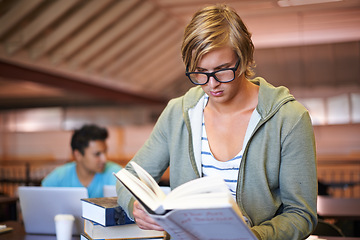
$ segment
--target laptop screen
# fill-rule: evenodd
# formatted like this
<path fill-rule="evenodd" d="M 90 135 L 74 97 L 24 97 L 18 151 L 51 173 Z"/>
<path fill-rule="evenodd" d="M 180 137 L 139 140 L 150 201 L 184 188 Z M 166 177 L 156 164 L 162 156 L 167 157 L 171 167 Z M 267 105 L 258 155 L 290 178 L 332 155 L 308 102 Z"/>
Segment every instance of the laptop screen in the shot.
<path fill-rule="evenodd" d="M 104 185 L 103 189 L 103 193 L 104 197 L 115 197 L 117 196 L 116 191 L 116 186 L 114 185 Z"/>
<path fill-rule="evenodd" d="M 88 193 L 86 188 L 66 187 L 38 187 L 22 186 L 18 188 L 21 212 L 23 219 L 26 233 L 39 234 L 56 234 L 54 218 L 56 214 L 70 214 L 74 215 L 75 219 L 73 230 L 73 235 L 78 235 L 82 233 L 83 227 L 81 198 L 88 198 Z"/>

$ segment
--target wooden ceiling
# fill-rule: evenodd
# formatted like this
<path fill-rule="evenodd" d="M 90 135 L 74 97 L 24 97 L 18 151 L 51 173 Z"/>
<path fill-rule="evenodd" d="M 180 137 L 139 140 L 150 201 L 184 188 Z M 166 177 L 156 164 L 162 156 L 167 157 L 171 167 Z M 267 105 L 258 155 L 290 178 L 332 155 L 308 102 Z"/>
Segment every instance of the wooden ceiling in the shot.
<path fill-rule="evenodd" d="M 37 106 L 108 103 L 164 103 L 169 99 L 183 94 L 191 85 L 184 75 L 184 67 L 181 60 L 180 52 L 181 40 L 184 28 L 195 11 L 204 6 L 219 2 L 213 0 L 0 0 L 0 109 Z M 347 0 L 301 6 L 280 7 L 276 0 L 230 0 L 223 1 L 236 9 L 253 34 L 259 73 L 274 78 L 271 82 L 294 86 L 304 85 L 303 78 L 307 78 L 305 86 L 311 86 L 317 75 L 312 74 L 319 69 L 321 73 L 327 73 L 328 67 L 341 66 L 350 77 L 349 84 L 360 85 L 360 46 L 360 0 Z M 330 84 L 340 85 L 344 82 L 340 73 L 334 73 L 341 76 L 330 79 Z M 330 72 L 321 80 L 320 84 L 327 84 L 327 79 L 335 74 Z M 301 73 L 307 69 L 311 73 Z M 285 75 L 281 71 L 289 72 Z"/>

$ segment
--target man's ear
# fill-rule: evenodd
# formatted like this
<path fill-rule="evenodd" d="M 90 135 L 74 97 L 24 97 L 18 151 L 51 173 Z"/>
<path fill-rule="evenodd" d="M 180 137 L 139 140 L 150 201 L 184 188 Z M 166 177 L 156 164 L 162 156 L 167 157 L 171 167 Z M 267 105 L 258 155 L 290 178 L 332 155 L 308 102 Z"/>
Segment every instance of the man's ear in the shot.
<path fill-rule="evenodd" d="M 75 160 L 76 161 L 80 160 L 83 156 L 79 150 L 75 149 L 73 152 L 73 153 Z"/>

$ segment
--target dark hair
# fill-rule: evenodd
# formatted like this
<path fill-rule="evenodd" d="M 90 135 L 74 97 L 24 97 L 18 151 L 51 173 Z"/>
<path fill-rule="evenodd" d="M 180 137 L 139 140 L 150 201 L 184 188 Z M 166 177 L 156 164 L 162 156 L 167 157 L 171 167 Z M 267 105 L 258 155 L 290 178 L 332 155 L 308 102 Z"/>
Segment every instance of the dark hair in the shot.
<path fill-rule="evenodd" d="M 84 155 L 84 151 L 88 146 L 90 141 L 101 140 L 101 141 L 105 141 L 106 140 L 108 136 L 108 132 L 106 128 L 103 128 L 93 124 L 89 125 L 85 125 L 79 129 L 75 130 L 72 137 L 71 141 L 71 145 L 72 151 L 77 150 L 83 155 Z"/>

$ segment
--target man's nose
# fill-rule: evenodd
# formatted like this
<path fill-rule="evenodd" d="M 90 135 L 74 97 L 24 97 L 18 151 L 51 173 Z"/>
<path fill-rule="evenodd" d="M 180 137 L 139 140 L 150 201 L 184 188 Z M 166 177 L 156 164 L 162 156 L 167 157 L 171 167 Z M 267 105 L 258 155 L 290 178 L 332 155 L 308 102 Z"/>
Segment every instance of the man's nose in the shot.
<path fill-rule="evenodd" d="M 210 75 L 208 84 L 210 87 L 214 87 L 219 85 L 221 83 L 217 81 L 214 76 L 211 76 Z"/>
<path fill-rule="evenodd" d="M 107 161 L 107 157 L 105 153 L 104 153 L 100 155 L 100 161 L 102 162 L 106 162 Z"/>

